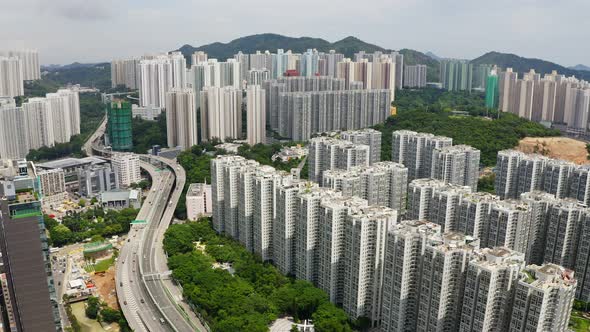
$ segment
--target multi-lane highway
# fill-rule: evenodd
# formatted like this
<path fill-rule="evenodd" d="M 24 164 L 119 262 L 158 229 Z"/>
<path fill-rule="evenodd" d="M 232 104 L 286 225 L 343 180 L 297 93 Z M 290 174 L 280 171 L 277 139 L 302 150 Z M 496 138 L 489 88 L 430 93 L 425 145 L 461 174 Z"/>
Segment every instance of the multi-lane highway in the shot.
<path fill-rule="evenodd" d="M 143 281 L 141 265 L 143 258 L 148 256 L 143 249 L 143 245 L 150 227 L 150 223 L 157 223 L 163 212 L 168 192 L 173 180 L 173 174 L 168 171 L 157 171 L 156 167 L 146 164 L 141 166 L 148 171 L 152 178 L 152 189 L 147 196 L 137 217 L 138 222 L 132 226 L 128 236 L 128 240 L 122 248 L 116 266 L 116 290 L 124 314 L 133 330 L 138 331 L 174 331 L 173 327 L 167 324 L 167 319 L 160 311 L 157 305 L 153 300 Z"/>
<path fill-rule="evenodd" d="M 141 155 L 141 167 L 149 173 L 152 179 L 152 187 L 144 201 L 137 218 L 138 222 L 132 226 L 126 243 L 121 250 L 116 267 L 116 291 L 124 314 L 133 330 L 138 331 L 174 331 L 179 332 L 208 331 L 183 299 L 181 289 L 171 280 L 167 265 L 167 257 L 163 249 L 163 236 L 171 221 L 178 201 L 184 187 L 186 178 L 184 169 L 174 160 L 148 155 Z M 97 153 L 108 158 L 111 152 L 101 147 L 98 141 L 104 132 L 106 123 L 104 121 L 84 147 L 88 154 Z"/>
<path fill-rule="evenodd" d="M 102 137 L 104 134 L 106 129 L 107 121 L 107 117 L 105 116 L 99 126 L 92 135 L 88 138 L 83 147 L 83 149 L 89 157 L 90 156 L 94 154 L 93 146 L 97 143 L 98 139 Z"/>

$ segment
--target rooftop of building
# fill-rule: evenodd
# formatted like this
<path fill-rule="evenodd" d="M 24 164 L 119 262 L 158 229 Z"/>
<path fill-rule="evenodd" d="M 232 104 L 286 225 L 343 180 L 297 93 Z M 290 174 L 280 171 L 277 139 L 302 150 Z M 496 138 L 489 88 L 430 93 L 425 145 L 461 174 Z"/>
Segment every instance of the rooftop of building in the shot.
<path fill-rule="evenodd" d="M 467 186 L 465 186 L 449 183 L 444 183 L 444 185 L 440 187 L 437 188 L 437 193 L 445 195 L 446 194 L 461 194 L 463 195 L 468 194 L 472 192 L 471 187 Z"/>
<path fill-rule="evenodd" d="M 438 251 L 444 252 L 448 252 L 460 249 L 463 250 L 472 251 L 479 248 L 479 240 L 471 236 L 458 232 L 448 232 L 441 235 L 440 240 L 432 237 L 433 242 L 430 244 Z"/>
<path fill-rule="evenodd" d="M 560 199 L 556 199 L 552 202 L 556 203 L 552 206 L 566 210 L 579 210 L 590 211 L 584 204 L 576 199 L 570 198 L 564 198 Z"/>
<path fill-rule="evenodd" d="M 37 172 L 37 176 L 38 175 L 52 174 L 63 173 L 63 169 L 61 168 L 55 168 L 53 169 L 44 169 Z"/>
<path fill-rule="evenodd" d="M 493 248 L 484 248 L 474 251 L 474 257 L 472 263 L 484 268 L 491 268 L 501 266 L 506 266 L 515 265 L 524 266 L 525 260 L 524 254 L 510 249 L 505 247 L 495 247 Z"/>
<path fill-rule="evenodd" d="M 519 200 L 509 199 L 507 200 L 503 200 L 495 202 L 494 207 L 494 209 L 506 211 L 506 212 L 511 211 L 525 211 L 529 210 L 530 206 L 525 202 Z"/>
<path fill-rule="evenodd" d="M 577 282 L 574 276 L 574 271 L 565 268 L 555 264 L 548 263 L 541 266 L 535 265 L 530 265 L 525 268 L 522 271 L 520 280 L 534 287 L 539 288 L 570 287 L 575 287 Z"/>
<path fill-rule="evenodd" d="M 211 191 L 211 185 L 206 183 L 191 183 L 186 193 L 187 198 L 188 197 L 193 196 L 198 196 L 202 195 L 207 188 Z"/>
<path fill-rule="evenodd" d="M 448 140 L 452 141 L 452 138 L 444 136 L 441 136 L 435 135 L 431 133 L 419 132 L 408 130 L 396 130 L 398 131 L 393 131 L 393 135 L 406 135 L 425 138 L 431 138 L 444 140 Z"/>
<path fill-rule="evenodd" d="M 101 193 L 101 200 L 102 202 L 113 201 L 136 200 L 139 198 L 139 191 L 135 190 L 123 190 L 119 189 L 117 190 L 107 191 Z"/>
<path fill-rule="evenodd" d="M 294 178 L 287 181 L 287 179 L 280 184 L 279 188 L 284 190 L 297 189 L 304 189 L 308 187 L 318 186 L 318 184 L 313 182 L 302 179 L 296 179 Z"/>
<path fill-rule="evenodd" d="M 446 146 L 439 149 L 437 149 L 444 153 L 453 153 L 474 152 L 479 152 L 480 150 L 468 145 L 464 145 L 460 144 L 462 145 L 456 145 Z"/>
<path fill-rule="evenodd" d="M 568 168 L 572 169 L 577 167 L 577 165 L 576 164 L 572 162 L 559 159 L 551 159 L 549 158 L 546 163 L 546 169 L 552 168 L 560 168 L 558 169 Z"/>
<path fill-rule="evenodd" d="M 139 160 L 139 155 L 129 152 L 116 152 L 112 154 L 111 157 L 112 160 L 116 160 L 121 159 L 121 160 L 128 159 L 128 160 L 135 159 Z"/>
<path fill-rule="evenodd" d="M 300 198 L 301 197 L 310 198 L 316 197 L 317 198 L 323 198 L 328 196 L 326 195 L 333 195 L 340 194 L 340 193 L 329 188 L 310 185 L 311 186 L 306 186 L 306 188 L 299 193 Z"/>
<path fill-rule="evenodd" d="M 322 206 L 332 208 L 359 208 L 368 206 L 368 202 L 362 198 L 351 196 L 346 197 L 342 196 L 340 192 L 333 191 L 323 196 L 321 203 Z"/>
<path fill-rule="evenodd" d="M 350 135 L 363 134 L 368 134 L 366 133 L 381 135 L 381 132 L 377 130 L 370 128 L 364 128 L 362 129 L 343 131 L 342 134 Z"/>
<path fill-rule="evenodd" d="M 499 197 L 493 194 L 485 192 L 472 192 L 464 195 L 463 198 L 464 200 L 475 203 L 480 202 L 488 202 L 495 201 L 499 200 Z"/>
<path fill-rule="evenodd" d="M 552 194 L 546 192 L 540 191 L 530 191 L 532 192 L 528 192 L 521 194 L 521 200 L 544 201 L 555 201 L 557 198 Z"/>
<path fill-rule="evenodd" d="M 430 222 L 423 220 L 406 220 L 402 221 L 393 227 L 392 232 L 400 234 L 440 234 L 442 230 L 440 225 Z"/>
<path fill-rule="evenodd" d="M 336 169 L 328 170 L 324 171 L 323 176 L 325 178 L 329 178 L 345 180 L 352 180 L 357 179 L 357 181 L 360 177 L 361 171 L 356 167 L 354 167 L 348 170 L 340 169 Z"/>
<path fill-rule="evenodd" d="M 412 180 L 409 184 L 409 186 L 424 187 L 443 187 L 446 185 L 443 181 L 435 179 L 427 178 L 420 178 L 422 179 L 418 179 Z"/>
<path fill-rule="evenodd" d="M 215 146 L 216 149 L 219 149 L 224 150 L 231 153 L 238 153 L 238 148 L 242 146 L 242 145 L 243 144 L 226 142 L 227 143 L 222 143 Z"/>
<path fill-rule="evenodd" d="M 68 168 L 77 167 L 85 165 L 93 165 L 107 163 L 108 161 L 104 159 L 96 157 L 73 158 L 69 157 L 67 158 L 59 159 L 51 161 L 35 164 L 37 165 L 35 166 L 43 169 L 47 169 Z"/>

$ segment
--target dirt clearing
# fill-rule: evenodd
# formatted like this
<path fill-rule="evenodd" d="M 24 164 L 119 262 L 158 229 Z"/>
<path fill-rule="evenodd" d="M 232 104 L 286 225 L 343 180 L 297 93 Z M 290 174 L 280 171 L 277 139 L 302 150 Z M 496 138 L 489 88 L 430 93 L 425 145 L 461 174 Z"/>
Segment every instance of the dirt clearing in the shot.
<path fill-rule="evenodd" d="M 518 150 L 527 153 L 538 153 L 552 158 L 565 160 L 573 162 L 577 164 L 589 164 L 590 162 L 587 158 L 588 154 L 585 142 L 565 137 L 528 137 L 523 139 L 519 143 Z"/>
<path fill-rule="evenodd" d="M 108 304 L 108 306 L 114 309 L 119 309 L 116 293 L 115 284 L 115 270 L 112 265 L 106 272 L 99 273 L 95 273 L 92 277 L 93 282 L 94 282 L 101 299 Z"/>

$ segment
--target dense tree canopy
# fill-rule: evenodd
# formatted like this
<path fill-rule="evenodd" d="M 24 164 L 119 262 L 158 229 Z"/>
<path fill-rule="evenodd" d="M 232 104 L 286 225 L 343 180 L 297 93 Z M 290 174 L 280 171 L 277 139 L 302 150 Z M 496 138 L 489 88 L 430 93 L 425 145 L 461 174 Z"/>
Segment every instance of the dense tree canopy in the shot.
<path fill-rule="evenodd" d="M 85 312 L 86 316 L 91 319 L 97 319 L 101 305 L 98 297 L 90 296 L 87 301 Z"/>
<path fill-rule="evenodd" d="M 147 150 L 151 149 L 153 145 L 159 145 L 163 147 L 167 147 L 167 137 L 166 118 L 165 114 L 161 114 L 156 121 L 152 121 L 144 120 L 138 117 L 137 117 L 132 120 L 133 146 L 133 152 L 143 154 L 145 154 Z"/>
<path fill-rule="evenodd" d="M 137 217 L 138 210 L 130 208 L 119 210 L 104 210 L 101 208 L 93 208 L 83 212 L 75 212 L 63 217 L 61 225 L 55 220 L 47 216 L 44 217 L 46 227 L 49 232 L 49 235 L 52 245 L 56 247 L 73 243 L 80 242 L 88 238 L 92 238 L 98 236 L 106 237 L 125 233 L 129 231 L 131 222 Z"/>
<path fill-rule="evenodd" d="M 182 284 L 186 298 L 196 306 L 214 331 L 267 331 L 270 323 L 278 317 L 284 315 L 291 315 L 297 319 L 313 319 L 318 332 L 336 331 L 351 332 L 346 313 L 329 302 L 327 294 L 306 281 L 298 281 L 285 277 L 271 264 L 263 263 L 236 241 L 216 234 L 210 226 L 208 219 L 178 225 L 172 225 L 165 234 L 164 247 L 170 257 L 169 264 L 174 277 Z M 214 262 L 230 262 L 235 272 L 233 276 L 226 270 L 210 268 Z M 205 246 L 205 252 L 195 249 L 196 240 Z"/>
<path fill-rule="evenodd" d="M 278 170 L 288 171 L 292 168 L 296 168 L 301 160 L 297 159 L 293 159 L 285 163 L 278 159 L 273 162 L 271 158 L 276 153 L 286 146 L 294 146 L 300 142 L 286 142 L 284 143 L 262 144 L 260 143 L 252 146 L 245 144 L 238 149 L 238 154 L 248 159 L 255 160 L 261 164 L 273 166 Z"/>
<path fill-rule="evenodd" d="M 547 129 L 541 125 L 508 113 L 495 114 L 493 118 L 480 116 L 485 110 L 481 96 L 477 94 L 470 95 L 462 92 L 443 92 L 439 90 L 424 89 L 426 90 L 409 91 L 399 94 L 395 103 L 399 107 L 398 114 L 387 119 L 385 123 L 373 127 L 383 133 L 382 142 L 382 160 L 391 160 L 391 140 L 393 131 L 404 129 L 430 133 L 446 136 L 453 138 L 453 144 L 466 144 L 481 150 L 481 161 L 483 165 L 490 166 L 495 164 L 498 151 L 515 147 L 521 139 L 528 136 L 532 137 L 545 136 L 559 136 L 559 131 Z M 460 109 L 474 116 L 461 116 L 455 115 L 450 111 Z"/>

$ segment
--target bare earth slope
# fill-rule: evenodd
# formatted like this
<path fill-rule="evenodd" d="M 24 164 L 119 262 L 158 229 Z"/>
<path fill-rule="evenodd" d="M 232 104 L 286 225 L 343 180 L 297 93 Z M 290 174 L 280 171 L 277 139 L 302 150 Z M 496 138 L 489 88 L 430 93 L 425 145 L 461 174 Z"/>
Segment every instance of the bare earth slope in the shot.
<path fill-rule="evenodd" d="M 587 158 L 588 154 L 585 142 L 565 137 L 528 137 L 521 140 L 517 149 L 523 152 L 530 153 L 538 153 L 553 158 L 571 161 L 577 164 L 588 164 L 590 162 Z"/>

